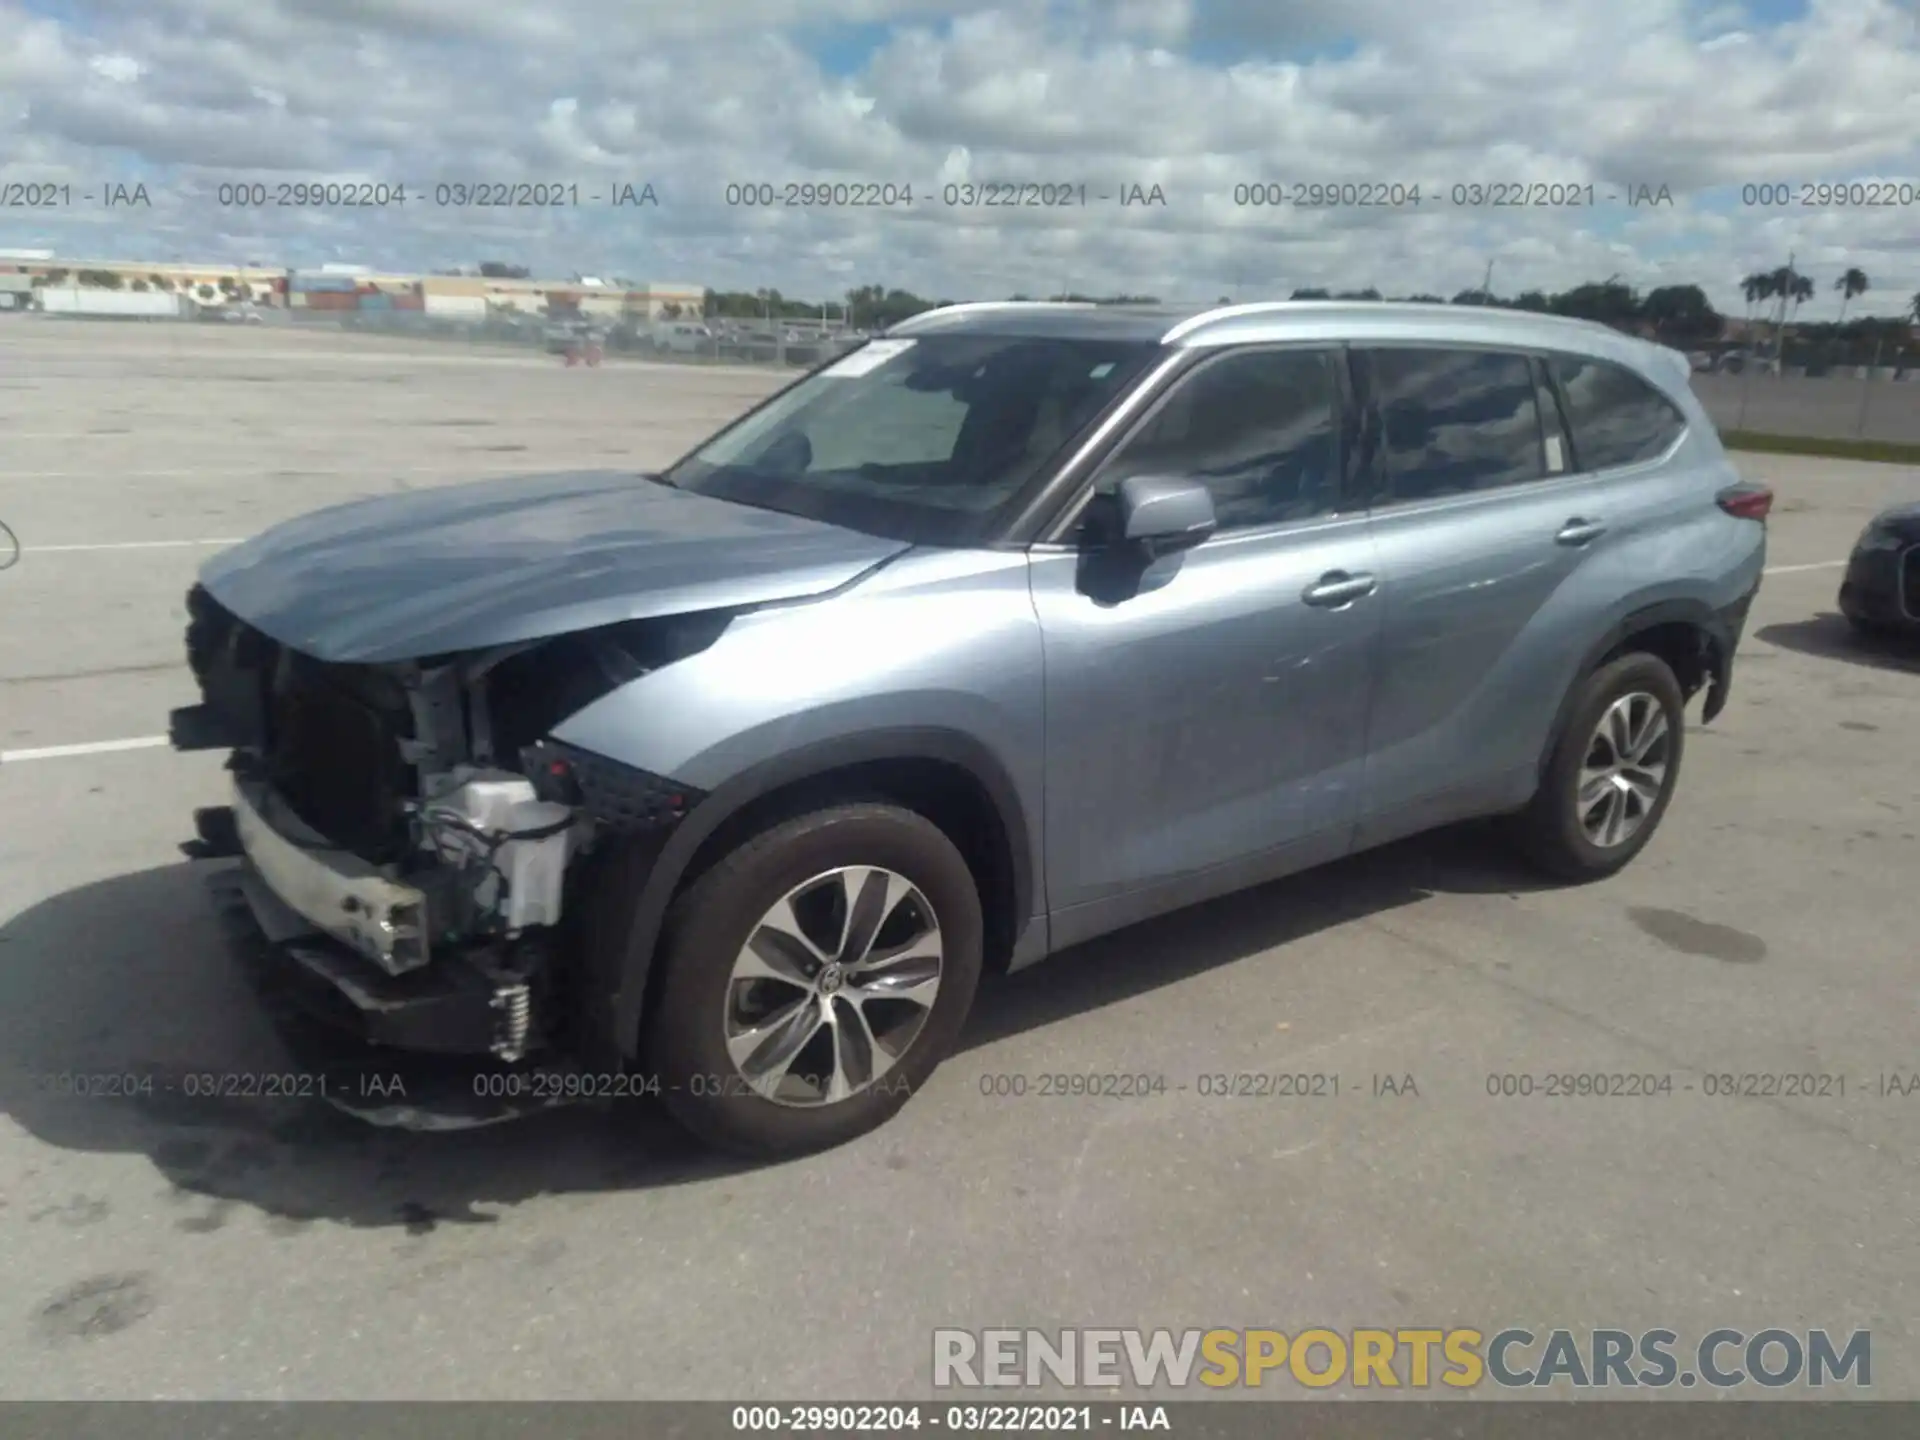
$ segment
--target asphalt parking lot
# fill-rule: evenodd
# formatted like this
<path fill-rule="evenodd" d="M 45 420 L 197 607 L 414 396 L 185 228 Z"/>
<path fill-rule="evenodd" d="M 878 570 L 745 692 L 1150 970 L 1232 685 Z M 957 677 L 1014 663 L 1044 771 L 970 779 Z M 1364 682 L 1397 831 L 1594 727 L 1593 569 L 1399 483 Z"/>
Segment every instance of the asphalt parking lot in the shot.
<path fill-rule="evenodd" d="M 959 1054 L 892 1125 L 841 1150 L 777 1168 L 743 1169 L 696 1152 L 646 1108 L 566 1112 L 486 1131 L 427 1136 L 374 1130 L 300 1102 L 188 1098 L 184 1076 L 284 1069 L 275 1039 L 223 952 L 184 840 L 193 806 L 219 800 L 219 758 L 147 748 L 73 750 L 154 736 L 193 694 L 181 657 L 182 592 L 214 544 L 332 501 L 497 472 L 664 463 L 780 377 L 638 364 L 570 371 L 552 359 L 258 330 L 75 326 L 0 320 L 0 510 L 25 552 L 0 578 L 0 1271 L 0 1395 L 16 1398 L 902 1398 L 929 1394 L 935 1326 L 1527 1326 L 1873 1330 L 1875 1395 L 1920 1399 L 1920 1094 L 1876 1093 L 1878 1077 L 1920 1075 L 1914 888 L 1920 876 L 1919 658 L 1858 648 L 1832 613 L 1840 562 L 1870 511 L 1920 492 L 1920 471 L 1757 455 L 1741 464 L 1779 490 L 1769 565 L 1725 715 L 1690 738 L 1678 799 L 1652 848 L 1609 883 L 1543 890 L 1471 831 L 1411 842 L 1089 945 L 986 990 Z M 1646 1098 L 1492 1098 L 1488 1076 L 1555 1072 L 1671 1076 L 1671 1091 Z M 1201 1075 L 1337 1074 L 1339 1098 L 1201 1098 Z M 1728 1098 L 1705 1092 L 1716 1074 L 1844 1076 L 1844 1096 Z M 1164 1076 L 1147 1098 L 1041 1098 L 1040 1075 Z M 58 1075 L 154 1076 L 154 1093 L 121 1100 L 61 1094 Z M 1377 1096 L 1381 1074 L 1418 1092 Z"/>

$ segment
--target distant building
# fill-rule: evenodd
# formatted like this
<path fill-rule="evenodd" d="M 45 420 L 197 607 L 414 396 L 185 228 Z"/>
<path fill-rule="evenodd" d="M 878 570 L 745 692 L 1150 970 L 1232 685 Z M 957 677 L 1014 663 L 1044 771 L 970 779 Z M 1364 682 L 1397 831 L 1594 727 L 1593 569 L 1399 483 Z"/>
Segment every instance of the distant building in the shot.
<path fill-rule="evenodd" d="M 110 260 L 57 257 L 50 252 L 16 252 L 0 253 L 0 272 L 30 275 L 38 283 L 75 283 L 80 275 L 114 275 L 123 288 L 168 290 L 205 303 L 220 304 L 236 299 L 272 304 L 284 296 L 288 272 L 285 268 L 134 260 Z"/>
<path fill-rule="evenodd" d="M 369 266 L 331 261 L 309 269 L 193 263 L 62 258 L 47 250 L 0 250 L 0 274 L 29 276 L 33 284 L 74 284 L 82 274 L 117 275 L 123 288 L 169 290 L 209 305 L 241 300 L 300 309 L 418 309 L 448 317 L 479 319 L 498 309 L 532 315 L 576 315 L 614 323 L 623 320 L 649 324 L 674 314 L 698 316 L 704 303 L 703 286 L 673 283 L 623 285 L 587 275 L 574 280 L 517 279 L 377 271 Z"/>

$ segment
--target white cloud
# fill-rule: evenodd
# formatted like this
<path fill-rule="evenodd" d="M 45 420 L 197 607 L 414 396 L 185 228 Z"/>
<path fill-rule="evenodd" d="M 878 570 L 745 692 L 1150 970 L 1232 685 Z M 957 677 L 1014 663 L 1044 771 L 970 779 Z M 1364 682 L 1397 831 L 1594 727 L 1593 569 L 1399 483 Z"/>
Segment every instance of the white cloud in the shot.
<path fill-rule="evenodd" d="M 1920 205 L 1849 210 L 1737 206 L 1740 184 L 1878 175 L 1920 184 L 1920 26 L 1903 0 L 1813 0 L 1800 21 L 1767 29 L 1738 5 L 1664 0 L 1317 0 L 1258 6 L 1215 0 L 1038 0 L 953 4 L 916 0 L 706 0 L 688 7 L 596 0 L 479 6 L 463 0 L 91 0 L 85 24 L 56 22 L 0 0 L 0 96 L 0 174 L 148 178 L 153 212 L 0 215 L 0 243 L 176 252 L 219 246 L 424 267 L 489 255 L 563 272 L 647 274 L 819 294 L 874 280 L 944 295 L 1072 288 L 1213 298 L 1321 286 L 1452 292 L 1477 283 L 1492 258 L 1498 289 L 1553 288 L 1615 272 L 1641 284 L 1697 279 L 1734 309 L 1738 276 L 1796 252 L 1827 270 L 1857 264 L 1875 279 L 1864 310 L 1920 289 Z M 661 206 L 645 212 L 435 208 L 431 185 L 445 179 L 653 183 Z M 402 180 L 424 190 L 381 213 L 221 212 L 209 199 L 218 181 L 239 178 Z M 1679 210 L 1455 208 L 1446 199 L 1454 181 L 1669 185 Z M 1110 195 L 1131 184 L 1163 186 L 1167 208 L 944 208 L 940 187 L 964 179 L 1047 182 Z M 910 184 L 924 199 L 908 210 L 729 209 L 727 184 L 824 180 Z M 1256 181 L 1422 184 L 1418 209 L 1262 210 L 1233 204 L 1234 186 Z M 1702 187 L 1731 187 L 1732 203 L 1696 204 Z M 892 26 L 870 57 L 858 54 L 873 25 Z"/>
<path fill-rule="evenodd" d="M 129 55 L 121 54 L 104 54 L 94 56 L 88 64 L 93 73 L 117 84 L 130 84 L 138 80 L 146 71 L 140 61 Z"/>

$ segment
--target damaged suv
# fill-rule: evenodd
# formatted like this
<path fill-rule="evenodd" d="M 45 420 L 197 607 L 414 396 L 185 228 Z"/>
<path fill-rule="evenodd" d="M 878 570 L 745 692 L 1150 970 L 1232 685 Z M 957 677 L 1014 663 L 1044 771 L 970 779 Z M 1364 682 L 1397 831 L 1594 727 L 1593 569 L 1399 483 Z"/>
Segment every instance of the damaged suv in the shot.
<path fill-rule="evenodd" d="M 459 1057 L 460 1095 L 381 1112 L 406 1124 L 445 1124 L 562 1100 L 652 1092 L 698 1136 L 749 1155 L 793 1154 L 849 1139 L 889 1117 L 953 1049 L 980 979 L 1136 921 L 1457 819 L 1496 815 L 1545 869 L 1574 881 L 1612 874 L 1648 842 L 1673 795 L 1689 697 L 1717 713 L 1764 561 L 1769 491 L 1740 482 L 1689 387 L 1685 358 L 1594 325 L 1487 309 L 1287 302 L 1199 311 L 1033 304 L 954 306 L 927 313 L 798 379 L 661 474 L 586 473 L 492 481 L 357 502 L 288 522 L 212 559 L 189 596 L 188 653 L 204 699 L 172 717 L 176 747 L 231 750 L 229 804 L 199 813 L 200 853 L 233 859 L 215 878 L 269 979 L 371 1055 Z"/>

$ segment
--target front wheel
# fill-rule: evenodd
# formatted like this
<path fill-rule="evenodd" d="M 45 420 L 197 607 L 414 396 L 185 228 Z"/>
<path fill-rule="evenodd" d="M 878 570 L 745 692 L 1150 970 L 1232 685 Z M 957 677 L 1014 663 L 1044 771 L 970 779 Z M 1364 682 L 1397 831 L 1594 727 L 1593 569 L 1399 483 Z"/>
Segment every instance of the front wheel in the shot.
<path fill-rule="evenodd" d="M 644 1052 L 670 1113 L 692 1133 L 719 1148 L 760 1159 L 796 1155 L 837 1145 L 877 1127 L 898 1111 L 948 1054 L 970 1009 L 982 964 L 982 909 L 971 870 L 948 836 L 921 815 L 885 804 L 854 804 L 807 814 L 769 828 L 722 859 L 676 901 L 665 928 L 663 984 L 649 1019 Z"/>
<path fill-rule="evenodd" d="M 1657 656 L 1636 651 L 1607 664 L 1580 682 L 1570 713 L 1533 800 L 1513 821 L 1512 832 L 1524 857 L 1553 877 L 1574 881 L 1599 879 L 1621 870 L 1648 843 L 1667 810 L 1679 774 L 1684 738 L 1684 696 L 1670 668 Z"/>

